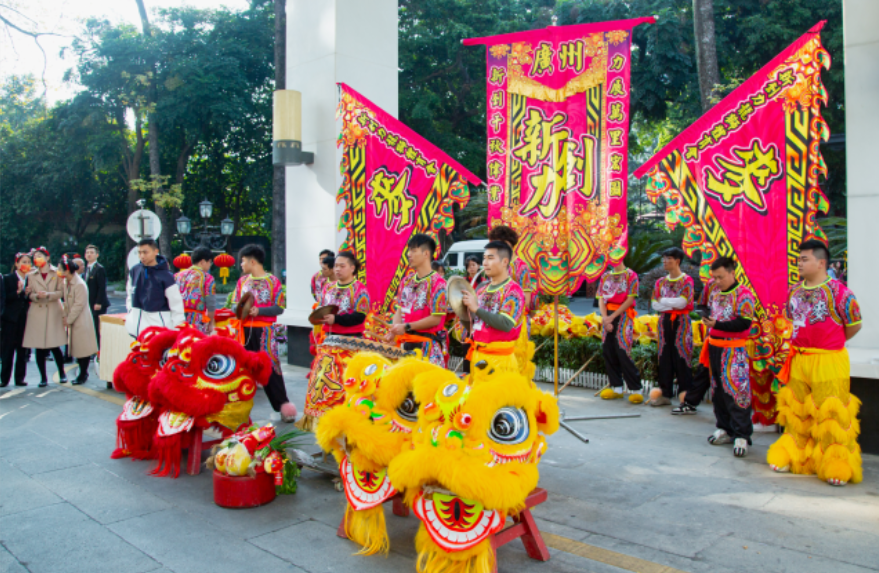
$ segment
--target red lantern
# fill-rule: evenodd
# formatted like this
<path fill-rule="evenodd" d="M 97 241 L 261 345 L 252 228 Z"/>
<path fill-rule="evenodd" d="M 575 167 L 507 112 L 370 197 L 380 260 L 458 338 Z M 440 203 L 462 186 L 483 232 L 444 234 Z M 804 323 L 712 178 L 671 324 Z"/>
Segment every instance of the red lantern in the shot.
<path fill-rule="evenodd" d="M 188 268 L 192 266 L 192 261 L 190 256 L 184 253 L 179 255 L 173 260 L 173 264 L 176 268 L 180 269 L 184 269 Z"/>
<path fill-rule="evenodd" d="M 223 280 L 223 284 L 226 284 L 229 273 L 229 268 L 235 266 L 235 258 L 228 254 L 223 253 L 213 258 L 213 263 L 221 269 L 219 275 Z"/>

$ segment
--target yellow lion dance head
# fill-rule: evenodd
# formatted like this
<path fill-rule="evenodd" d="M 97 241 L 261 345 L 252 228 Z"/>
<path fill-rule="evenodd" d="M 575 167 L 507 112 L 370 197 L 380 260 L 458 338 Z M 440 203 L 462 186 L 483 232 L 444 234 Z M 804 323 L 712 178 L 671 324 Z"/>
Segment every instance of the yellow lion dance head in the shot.
<path fill-rule="evenodd" d="M 451 573 L 491 570 L 493 556 L 490 545 L 490 536 L 504 527 L 507 516 L 523 510 L 528 495 L 537 485 L 539 476 L 537 465 L 546 448 L 546 436 L 558 430 L 559 412 L 555 397 L 535 388 L 529 379 L 517 373 L 500 371 L 481 377 L 471 386 L 446 370 L 419 374 L 415 379 L 414 398 L 420 404 L 418 424 L 410 447 L 395 457 L 389 467 L 390 480 L 396 490 L 405 491 L 406 503 L 412 507 L 422 522 L 416 538 L 419 572 L 441 571 Z"/>
<path fill-rule="evenodd" d="M 319 421 L 316 433 L 318 443 L 324 451 L 332 453 L 339 464 L 341 478 L 348 503 L 345 520 L 347 536 L 364 547 L 360 553 L 368 555 L 388 551 L 389 547 L 382 504 L 397 493 L 387 476 L 387 468 L 392 459 L 411 444 L 413 432 L 416 426 L 418 407 L 414 394 L 413 381 L 417 375 L 428 372 L 444 372 L 441 368 L 416 358 L 406 358 L 393 365 L 381 355 L 372 353 L 357 353 L 349 362 L 342 381 L 346 394 L 346 401 L 327 412 Z"/>

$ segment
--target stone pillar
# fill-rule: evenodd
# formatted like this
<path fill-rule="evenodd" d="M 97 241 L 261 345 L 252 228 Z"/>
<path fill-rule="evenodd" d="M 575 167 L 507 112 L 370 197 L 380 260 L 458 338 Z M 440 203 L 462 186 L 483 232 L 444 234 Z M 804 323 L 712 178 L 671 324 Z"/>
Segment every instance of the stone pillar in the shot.
<path fill-rule="evenodd" d="M 290 166 L 286 167 L 287 309 L 279 321 L 289 326 L 288 362 L 306 366 L 310 358 L 307 353 L 307 318 L 313 303 L 310 291 L 310 278 L 318 269 L 318 253 L 325 248 L 336 250 L 342 239 L 337 229 L 341 206 L 336 205 L 336 195 L 341 183 L 339 168 L 341 152 L 335 148 L 341 124 L 334 119 L 338 96 L 337 81 L 348 84 L 394 116 L 398 110 L 398 8 L 396 0 L 287 0 L 287 88 L 302 92 L 302 150 L 315 152 L 315 164 L 307 166 Z"/>

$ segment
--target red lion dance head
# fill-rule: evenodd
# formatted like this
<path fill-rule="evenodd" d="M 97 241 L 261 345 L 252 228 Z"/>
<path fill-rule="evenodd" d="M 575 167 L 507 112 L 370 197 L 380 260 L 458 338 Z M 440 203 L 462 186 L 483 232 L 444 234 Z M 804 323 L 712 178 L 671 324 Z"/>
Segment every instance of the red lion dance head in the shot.
<path fill-rule="evenodd" d="M 159 404 L 148 402 L 148 387 L 155 374 L 161 369 L 167 359 L 167 354 L 179 334 L 179 330 L 160 327 L 150 327 L 143 330 L 124 361 L 114 370 L 113 381 L 114 388 L 120 392 L 124 392 L 128 398 L 117 420 L 117 447 L 110 457 L 114 459 L 130 456 L 134 459 L 146 459 L 151 457 L 152 438 L 157 426 Z"/>
<path fill-rule="evenodd" d="M 181 451 L 190 441 L 192 427 L 206 428 L 212 426 L 220 430 L 224 437 L 233 433 L 241 426 L 250 423 L 250 414 L 257 385 L 265 385 L 272 370 L 272 362 L 267 354 L 248 351 L 236 340 L 220 336 L 207 336 L 194 328 L 184 327 L 170 351 L 168 360 L 149 386 L 150 399 L 163 405 L 154 440 L 158 462 L 153 474 L 179 476 Z"/>

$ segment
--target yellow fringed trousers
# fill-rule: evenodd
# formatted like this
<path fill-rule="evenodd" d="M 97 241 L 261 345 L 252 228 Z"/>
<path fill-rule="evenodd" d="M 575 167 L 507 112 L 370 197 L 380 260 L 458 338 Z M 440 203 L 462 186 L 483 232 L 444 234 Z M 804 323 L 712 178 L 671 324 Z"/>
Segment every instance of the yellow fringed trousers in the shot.
<path fill-rule="evenodd" d="M 861 401 L 850 393 L 850 364 L 847 349 L 831 350 L 793 347 L 788 382 L 777 394 L 777 422 L 784 426 L 784 434 L 769 448 L 766 461 L 777 468 L 788 467 L 791 472 L 799 474 L 815 474 L 824 481 L 834 480 L 856 483 L 862 480 L 862 461 L 857 439 L 860 429 L 857 417 Z"/>

